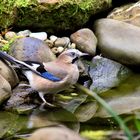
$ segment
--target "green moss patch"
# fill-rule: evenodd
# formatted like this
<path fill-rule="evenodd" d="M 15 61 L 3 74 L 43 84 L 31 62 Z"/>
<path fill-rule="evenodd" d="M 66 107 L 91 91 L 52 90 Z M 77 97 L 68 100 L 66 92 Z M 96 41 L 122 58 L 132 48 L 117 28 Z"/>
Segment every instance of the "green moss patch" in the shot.
<path fill-rule="evenodd" d="M 100 0 L 102 1 L 96 0 L 61 0 L 56 3 L 52 4 L 48 3 L 38 3 L 37 0 L 8 0 L 7 2 L 3 1 L 2 3 L 1 1 L 0 11 L 1 15 L 0 16 L 0 27 L 2 28 L 6 28 L 10 26 L 14 26 L 20 28 L 28 28 L 38 30 L 43 30 L 52 33 L 58 32 L 64 30 L 70 30 L 72 31 L 76 29 L 80 28 L 87 22 L 91 15 L 92 15 L 100 11 L 109 7 L 111 2 L 108 1 L 110 0 Z"/>

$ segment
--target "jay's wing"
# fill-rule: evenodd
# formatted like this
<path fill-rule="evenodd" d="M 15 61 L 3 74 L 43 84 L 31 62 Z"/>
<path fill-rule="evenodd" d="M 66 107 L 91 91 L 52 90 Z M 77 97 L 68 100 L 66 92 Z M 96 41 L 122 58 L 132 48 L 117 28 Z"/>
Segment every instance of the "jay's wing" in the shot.
<path fill-rule="evenodd" d="M 19 66 L 21 69 L 26 70 L 30 70 L 37 74 L 38 75 L 46 79 L 56 82 L 61 80 L 61 79 L 48 72 L 49 71 L 45 70 L 43 64 L 39 63 L 40 62 L 26 61 L 20 61 L 9 55 L 1 51 L 0 52 L 0 58 L 5 59 L 14 64 Z"/>
<path fill-rule="evenodd" d="M 46 79 L 56 82 L 61 80 L 62 79 L 56 76 L 50 72 L 49 72 L 45 69 L 43 64 L 38 62 L 30 61 L 24 61 L 25 63 L 29 65 L 33 68 L 38 72 L 41 74 L 39 75 Z"/>

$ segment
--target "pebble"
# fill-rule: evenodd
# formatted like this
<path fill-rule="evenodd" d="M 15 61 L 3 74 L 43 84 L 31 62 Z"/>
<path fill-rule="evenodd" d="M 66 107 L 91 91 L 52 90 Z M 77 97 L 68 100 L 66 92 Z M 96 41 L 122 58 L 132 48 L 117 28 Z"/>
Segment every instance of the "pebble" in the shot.
<path fill-rule="evenodd" d="M 66 47 L 67 47 L 70 42 L 70 39 L 67 37 L 63 37 L 61 38 L 57 38 L 54 43 L 54 46 L 57 47 L 61 46 Z"/>
<path fill-rule="evenodd" d="M 45 32 L 39 32 L 37 33 L 32 33 L 28 36 L 33 37 L 39 39 L 43 41 L 47 39 L 47 33 Z"/>
<path fill-rule="evenodd" d="M 61 46 L 60 45 L 57 49 L 59 54 L 63 52 L 64 50 L 65 49 Z"/>
<path fill-rule="evenodd" d="M 58 37 L 53 35 L 52 34 L 49 38 L 53 43 L 57 40 Z"/>
<path fill-rule="evenodd" d="M 51 49 L 54 54 L 58 54 L 58 48 L 56 47 L 54 47 Z"/>
<path fill-rule="evenodd" d="M 47 39 L 47 40 L 44 41 L 47 43 L 50 48 L 53 48 L 54 46 L 54 44 L 52 40 Z"/>
<path fill-rule="evenodd" d="M 76 49 L 76 44 L 74 43 L 72 43 L 68 45 L 68 48 L 71 49 Z"/>
<path fill-rule="evenodd" d="M 4 35 L 6 36 L 4 36 L 6 40 L 10 40 L 17 36 L 15 32 L 11 31 L 9 31 Z"/>
<path fill-rule="evenodd" d="M 21 31 L 17 33 L 18 36 L 25 37 L 30 37 L 28 36 L 32 33 L 31 32 L 30 30 L 23 30 L 25 31 Z"/>

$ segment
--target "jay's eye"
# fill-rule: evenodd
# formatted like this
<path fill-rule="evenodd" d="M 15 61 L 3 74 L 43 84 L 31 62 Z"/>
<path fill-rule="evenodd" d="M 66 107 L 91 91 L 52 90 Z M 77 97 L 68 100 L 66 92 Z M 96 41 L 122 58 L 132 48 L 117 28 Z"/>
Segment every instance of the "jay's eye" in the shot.
<path fill-rule="evenodd" d="M 71 54 L 74 58 L 75 54 L 73 51 Z"/>

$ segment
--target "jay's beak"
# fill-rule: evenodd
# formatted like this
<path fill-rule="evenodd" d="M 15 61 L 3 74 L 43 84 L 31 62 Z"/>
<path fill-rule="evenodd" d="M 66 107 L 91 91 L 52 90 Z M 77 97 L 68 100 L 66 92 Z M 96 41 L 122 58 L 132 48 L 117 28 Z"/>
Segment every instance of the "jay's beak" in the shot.
<path fill-rule="evenodd" d="M 89 55 L 91 54 L 85 53 L 81 53 L 81 55 L 79 56 L 81 59 L 92 60 L 93 56 Z"/>
<path fill-rule="evenodd" d="M 88 53 L 84 53 L 80 52 L 79 57 L 89 56 L 89 54 Z"/>

